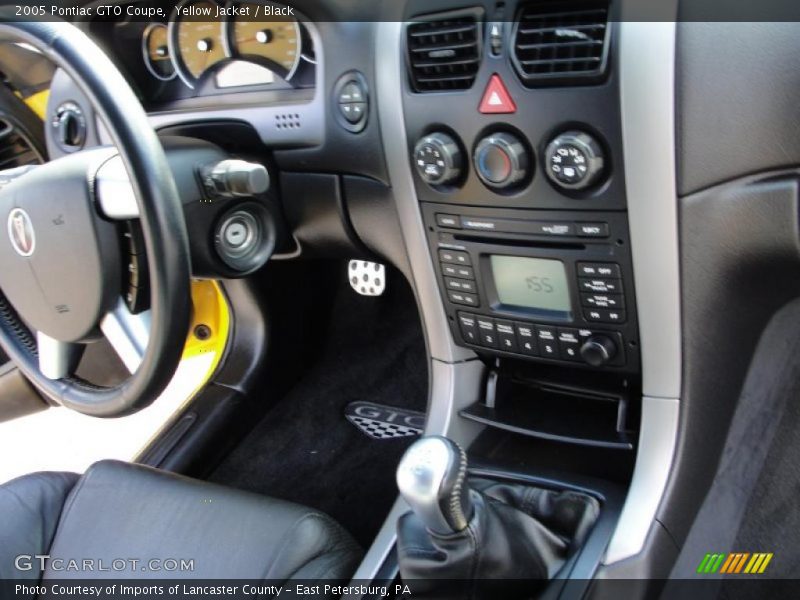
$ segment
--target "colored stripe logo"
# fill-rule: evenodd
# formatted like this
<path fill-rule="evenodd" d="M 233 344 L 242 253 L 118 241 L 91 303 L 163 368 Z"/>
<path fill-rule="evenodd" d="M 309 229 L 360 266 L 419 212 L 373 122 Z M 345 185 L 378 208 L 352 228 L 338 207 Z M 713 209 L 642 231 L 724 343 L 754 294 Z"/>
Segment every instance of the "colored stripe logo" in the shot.
<path fill-rule="evenodd" d="M 763 574 L 773 557 L 773 553 L 757 553 L 738 552 L 734 553 L 706 553 L 697 568 L 697 574 Z"/>

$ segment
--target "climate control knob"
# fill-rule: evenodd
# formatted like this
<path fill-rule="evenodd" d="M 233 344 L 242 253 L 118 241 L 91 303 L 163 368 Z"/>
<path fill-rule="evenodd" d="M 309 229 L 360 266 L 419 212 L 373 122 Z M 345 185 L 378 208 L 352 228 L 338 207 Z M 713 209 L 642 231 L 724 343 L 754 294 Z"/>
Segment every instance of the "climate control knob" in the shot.
<path fill-rule="evenodd" d="M 473 157 L 477 174 L 483 183 L 492 189 L 504 189 L 509 188 L 521 182 L 527 175 L 529 167 L 529 160 L 528 153 L 523 143 L 514 135 L 507 133 L 495 133 L 481 140 L 476 147 Z"/>
<path fill-rule="evenodd" d="M 463 158 L 461 150 L 457 142 L 448 134 L 437 132 L 426 136 L 417 143 L 414 149 L 414 163 L 420 177 L 431 186 L 444 185 L 455 182 L 461 175 L 463 168 Z"/>
<path fill-rule="evenodd" d="M 545 169 L 548 176 L 555 185 L 563 189 L 579 191 L 588 188 L 598 181 L 604 170 L 605 162 L 602 149 L 599 143 L 590 135 L 579 131 L 569 131 L 560 135 L 550 142 L 545 151 Z"/>
<path fill-rule="evenodd" d="M 581 347 L 579 352 L 584 361 L 588 364 L 597 367 L 602 366 L 613 360 L 617 353 L 617 349 L 616 345 L 612 339 L 604 335 L 591 335 Z"/>

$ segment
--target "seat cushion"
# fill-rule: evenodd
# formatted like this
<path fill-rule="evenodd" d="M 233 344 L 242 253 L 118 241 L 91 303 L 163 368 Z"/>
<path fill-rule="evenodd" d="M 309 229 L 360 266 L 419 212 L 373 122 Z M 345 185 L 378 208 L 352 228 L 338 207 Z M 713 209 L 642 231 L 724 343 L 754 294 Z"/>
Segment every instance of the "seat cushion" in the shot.
<path fill-rule="evenodd" d="M 353 574 L 362 554 L 360 548 L 340 526 L 324 514 L 302 506 L 191 479 L 142 466 L 113 461 L 98 462 L 76 481 L 66 497 L 59 491 L 69 487 L 69 475 L 47 474 L 46 485 L 33 485 L 39 475 L 25 476 L 0 488 L 0 514 L 6 515 L 5 504 L 28 506 L 30 513 L 22 523 L 4 517 L 0 535 L 4 554 L 37 554 L 48 544 L 48 534 L 53 537 L 48 550 L 51 557 L 43 573 L 43 578 L 114 578 L 289 579 L 347 579 Z M 54 535 L 50 533 L 54 506 L 61 497 L 63 504 Z M 86 559 L 95 561 L 91 570 L 68 568 L 71 559 L 83 566 Z M 40 515 L 38 528 L 28 529 Z M 26 576 L 1 572 L 2 577 Z M 100 570 L 100 558 L 107 570 Z"/>

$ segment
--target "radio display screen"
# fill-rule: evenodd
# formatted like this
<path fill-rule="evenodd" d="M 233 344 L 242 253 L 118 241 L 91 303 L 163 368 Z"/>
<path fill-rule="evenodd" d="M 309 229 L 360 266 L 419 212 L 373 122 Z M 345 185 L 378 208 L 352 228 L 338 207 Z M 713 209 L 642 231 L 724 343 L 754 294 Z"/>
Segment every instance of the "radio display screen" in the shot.
<path fill-rule="evenodd" d="M 524 257 L 491 255 L 490 259 L 492 272 L 499 301 L 504 305 L 536 310 L 555 311 L 569 314 L 572 310 L 565 266 L 558 260 Z"/>

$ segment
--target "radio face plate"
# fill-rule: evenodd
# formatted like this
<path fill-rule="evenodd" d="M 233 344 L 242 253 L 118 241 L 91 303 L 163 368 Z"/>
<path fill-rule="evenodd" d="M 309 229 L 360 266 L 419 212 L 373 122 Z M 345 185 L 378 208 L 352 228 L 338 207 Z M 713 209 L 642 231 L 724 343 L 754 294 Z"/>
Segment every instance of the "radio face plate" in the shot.
<path fill-rule="evenodd" d="M 421 206 L 431 251 L 445 307 L 456 342 L 479 352 L 545 362 L 567 363 L 580 368 L 638 372 L 640 367 L 637 320 L 627 220 L 625 212 L 586 212 L 459 207 L 422 202 Z M 594 335 L 604 335 L 619 348 L 613 359 L 600 367 L 589 366 L 576 352 L 581 343 Z M 562 299 L 543 298 L 535 291 L 541 280 L 527 280 L 537 276 L 549 278 L 548 285 L 569 299 L 569 311 Z M 492 267 L 501 269 L 501 288 L 515 288 L 497 290 L 498 275 Z M 557 263 L 563 264 L 563 281 L 558 273 Z M 520 269 L 520 280 L 514 280 L 514 269 Z M 475 331 L 465 322 L 475 320 Z M 565 284 L 566 290 L 556 289 Z M 510 305 L 509 298 L 518 302 Z"/>

